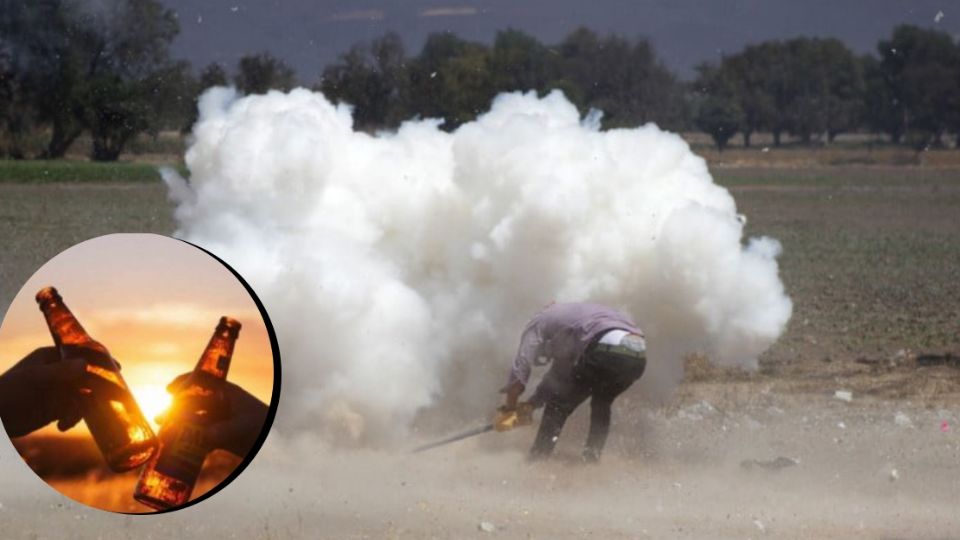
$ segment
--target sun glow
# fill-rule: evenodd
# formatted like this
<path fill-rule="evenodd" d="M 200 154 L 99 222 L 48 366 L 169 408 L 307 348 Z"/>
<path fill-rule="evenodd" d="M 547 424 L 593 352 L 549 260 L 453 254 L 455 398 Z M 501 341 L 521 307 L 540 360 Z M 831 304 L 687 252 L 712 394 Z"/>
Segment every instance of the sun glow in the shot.
<path fill-rule="evenodd" d="M 172 402 L 172 396 L 166 390 L 165 384 L 145 384 L 132 386 L 131 390 L 141 410 L 150 423 L 153 428 L 156 429 L 160 426 L 156 421 L 156 417 L 165 412 Z"/>

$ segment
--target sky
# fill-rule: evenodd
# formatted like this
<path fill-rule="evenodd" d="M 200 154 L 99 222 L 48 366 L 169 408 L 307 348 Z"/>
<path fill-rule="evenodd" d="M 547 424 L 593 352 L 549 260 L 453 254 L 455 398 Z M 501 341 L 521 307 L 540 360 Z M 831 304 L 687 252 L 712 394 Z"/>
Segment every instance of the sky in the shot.
<path fill-rule="evenodd" d="M 448 31 L 471 40 L 491 43 L 498 29 L 513 28 L 524 30 L 548 44 L 559 42 L 567 33 L 582 25 L 602 33 L 615 33 L 629 37 L 645 36 L 652 41 L 662 60 L 681 77 L 691 78 L 696 65 L 739 50 L 747 43 L 801 36 L 838 37 L 859 53 L 875 52 L 877 41 L 890 35 L 894 26 L 904 23 L 939 29 L 960 37 L 960 0 L 592 0 L 288 0 L 158 0 L 176 12 L 182 29 L 174 45 L 174 55 L 191 60 L 198 69 L 214 60 L 232 69 L 240 56 L 266 51 L 281 58 L 297 70 L 302 84 L 316 83 L 323 68 L 358 41 L 369 40 L 393 30 L 401 36 L 411 56 L 417 53 L 429 33 Z"/>
<path fill-rule="evenodd" d="M 208 342 L 222 315 L 238 318 L 242 325 L 227 379 L 241 386 L 265 403 L 270 403 L 273 377 L 273 359 L 267 331 L 258 308 L 243 286 L 222 264 L 192 245 L 159 235 L 147 234 L 113 234 L 86 241 L 69 248 L 46 263 L 26 282 L 11 304 L 0 328 L 0 373 L 5 371 L 35 348 L 54 345 L 47 324 L 34 299 L 36 292 L 48 285 L 56 286 L 64 302 L 92 338 L 102 343 L 121 364 L 122 374 L 148 419 L 152 421 L 169 398 L 164 388 L 175 376 L 192 370 Z M 81 434 L 86 430 L 82 423 L 64 436 Z M 58 433 L 52 425 L 41 431 L 48 436 Z"/>

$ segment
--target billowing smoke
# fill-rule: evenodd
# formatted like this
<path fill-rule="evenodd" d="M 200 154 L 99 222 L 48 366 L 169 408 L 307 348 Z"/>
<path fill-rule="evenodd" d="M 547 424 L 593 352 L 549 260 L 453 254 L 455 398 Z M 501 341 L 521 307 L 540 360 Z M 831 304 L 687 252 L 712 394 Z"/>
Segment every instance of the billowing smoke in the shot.
<path fill-rule="evenodd" d="M 440 407 L 468 419 L 484 415 L 497 398 L 526 320 L 549 301 L 598 301 L 629 312 L 646 331 L 651 352 L 641 390 L 653 399 L 667 395 L 682 375 L 682 356 L 699 350 L 722 365 L 756 366 L 756 359 L 781 333 L 792 310 L 777 274 L 778 242 L 764 237 L 742 243 L 742 227 L 731 195 L 713 182 L 705 164 L 680 137 L 650 126 L 601 132 L 596 113 L 583 118 L 559 91 L 539 99 L 534 93 L 499 95 L 488 113 L 448 134 L 433 120 L 409 121 L 395 131 L 374 135 L 353 131 L 350 109 L 305 90 L 238 98 L 230 89 L 210 89 L 200 100 L 200 115 L 186 159 L 190 172 L 189 184 L 169 171 L 164 174 L 177 205 L 178 236 L 214 251 L 244 275 L 264 301 L 278 333 L 284 370 L 279 426 L 284 431 L 310 430 L 329 440 L 378 445 L 406 432 L 419 415 Z"/>

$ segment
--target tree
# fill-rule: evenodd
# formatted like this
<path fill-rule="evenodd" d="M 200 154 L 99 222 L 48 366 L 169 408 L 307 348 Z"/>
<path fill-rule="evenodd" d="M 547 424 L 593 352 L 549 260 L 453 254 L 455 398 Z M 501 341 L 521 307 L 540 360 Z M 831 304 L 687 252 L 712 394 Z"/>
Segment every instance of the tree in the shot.
<path fill-rule="evenodd" d="M 296 86 L 295 73 L 288 65 L 268 53 L 264 52 L 256 55 L 243 56 L 238 63 L 238 72 L 234 79 L 235 84 L 239 91 L 245 94 L 263 94 L 272 89 L 287 91 Z"/>
<path fill-rule="evenodd" d="M 596 95 L 596 89 L 601 75 L 598 60 L 602 55 L 599 35 L 583 26 L 576 29 L 565 37 L 554 49 L 558 51 L 559 61 L 559 79 L 553 84 L 563 90 L 569 99 L 582 111 L 586 111 L 591 107 Z"/>
<path fill-rule="evenodd" d="M 533 90 L 543 94 L 550 88 L 550 83 L 558 77 L 558 67 L 549 50 L 534 37 L 517 29 L 506 29 L 496 34 L 490 56 L 490 69 L 492 80 L 491 84 L 495 92 L 528 91 Z"/>
<path fill-rule="evenodd" d="M 398 125 L 407 115 L 408 84 L 407 59 L 402 42 L 396 33 L 389 33 L 369 44 L 358 43 L 340 57 L 338 63 L 327 67 L 324 71 L 319 88 L 328 98 L 347 102 L 353 106 L 354 121 L 359 127 L 370 129 Z"/>
<path fill-rule="evenodd" d="M 86 33 L 86 28 L 78 22 L 78 12 L 61 0 L 37 0 L 33 2 L 19 2 L 7 0 L 0 5 L 0 32 L 9 60 L 8 89 L 13 92 L 7 125 L 13 138 L 21 138 L 33 123 L 50 125 L 51 135 L 42 157 L 59 158 L 82 131 L 77 100 L 83 80 L 83 68 L 86 52 L 81 46 L 74 47 L 71 42 Z"/>
<path fill-rule="evenodd" d="M 841 42 L 835 39 L 798 38 L 786 42 L 786 62 L 789 68 L 791 82 L 785 108 L 786 124 L 790 132 L 800 137 L 804 144 L 809 144 L 814 135 L 826 133 L 831 142 L 837 134 L 854 128 L 860 116 L 861 98 L 863 91 L 863 80 L 861 68 L 852 52 Z"/>
<path fill-rule="evenodd" d="M 860 59 L 864 75 L 864 100 L 862 124 L 873 133 L 878 134 L 884 133 L 889 135 L 892 143 L 899 144 L 903 136 L 902 108 L 893 94 L 893 90 L 886 80 L 885 73 L 878 59 L 869 55 L 865 55 Z"/>
<path fill-rule="evenodd" d="M 421 116 L 445 119 L 444 129 L 454 129 L 463 123 L 474 119 L 480 112 L 488 107 L 494 94 L 493 81 L 490 70 L 490 50 L 482 44 L 469 42 L 449 33 L 438 33 L 429 35 L 420 53 L 409 65 L 410 103 L 412 112 Z"/>
<path fill-rule="evenodd" d="M 770 68 L 774 61 L 772 57 L 776 49 L 768 44 L 747 46 L 741 53 L 727 57 L 722 60 L 722 67 L 730 73 L 740 108 L 743 113 L 741 128 L 745 147 L 750 147 L 752 134 L 758 131 L 769 129 L 776 124 L 777 113 L 774 104 L 772 73 Z"/>
<path fill-rule="evenodd" d="M 169 45 L 179 29 L 174 14 L 154 0 L 104 0 L 93 5 L 63 0 L 38 0 L 30 2 L 4 2 L 0 28 L 15 58 L 16 78 L 32 98 L 29 106 L 39 123 L 50 127 L 50 139 L 42 156 L 50 158 L 62 157 L 72 143 L 84 129 L 90 129 L 94 142 L 94 159 L 113 159 L 128 139 L 149 126 L 157 117 L 152 107 L 143 107 L 144 96 L 155 92 L 155 86 L 161 82 L 157 75 L 170 69 Z"/>
<path fill-rule="evenodd" d="M 108 4 L 103 12 L 83 13 L 80 18 L 87 30 L 85 41 L 91 53 L 82 106 L 84 123 L 90 130 L 93 141 L 92 159 L 102 161 L 116 160 L 129 140 L 137 134 L 152 128 L 156 130 L 162 111 L 172 104 L 162 98 L 171 96 L 163 89 L 170 89 L 185 70 L 183 65 L 174 64 L 169 57 L 169 45 L 180 30 L 174 13 L 154 0 L 118 0 Z"/>
<path fill-rule="evenodd" d="M 596 108 L 604 111 L 604 123 L 606 127 L 635 125 L 653 121 L 668 127 L 678 126 L 682 121 L 683 97 L 676 79 L 657 59 L 652 45 L 646 39 L 630 40 L 614 35 L 601 38 L 588 29 L 580 28 L 568 35 L 558 47 L 562 73 L 575 90 L 571 97 L 582 110 Z"/>
<path fill-rule="evenodd" d="M 217 86 L 228 86 L 229 80 L 227 73 L 223 66 L 216 62 L 209 64 L 201 71 L 198 82 L 200 92 L 204 91 L 209 88 Z"/>
<path fill-rule="evenodd" d="M 862 63 L 846 45 L 835 39 L 825 39 L 818 42 L 818 58 L 825 79 L 824 88 L 825 92 L 824 105 L 825 127 L 829 143 L 833 141 L 837 135 L 857 128 L 863 115 L 863 101 L 865 86 Z"/>
<path fill-rule="evenodd" d="M 893 105 L 884 112 L 890 116 L 875 123 L 897 126 L 890 131 L 891 137 L 898 141 L 903 134 L 910 137 L 912 145 L 919 150 L 931 144 L 939 144 L 944 133 L 958 122 L 957 97 L 960 92 L 960 48 L 948 34 L 934 30 L 928 30 L 908 25 L 896 27 L 890 40 L 880 40 L 877 48 L 880 54 L 879 74 L 873 74 L 875 85 L 877 76 L 882 81 Z"/>
<path fill-rule="evenodd" d="M 722 67 L 716 67 L 709 64 L 705 64 L 698 67 L 699 76 L 694 84 L 700 91 L 702 98 L 695 120 L 697 126 L 712 137 L 717 148 L 721 152 L 726 148 L 731 138 L 740 130 L 744 115 L 740 106 L 732 73 Z"/>
<path fill-rule="evenodd" d="M 32 110 L 29 104 L 29 94 L 24 87 L 24 82 L 18 74 L 15 64 L 14 53 L 5 41 L 0 36 L 0 127 L 5 135 L 4 140 L 0 139 L 0 157 L 8 156 L 15 159 L 22 159 L 26 157 L 27 152 L 25 139 L 31 128 L 34 120 Z"/>

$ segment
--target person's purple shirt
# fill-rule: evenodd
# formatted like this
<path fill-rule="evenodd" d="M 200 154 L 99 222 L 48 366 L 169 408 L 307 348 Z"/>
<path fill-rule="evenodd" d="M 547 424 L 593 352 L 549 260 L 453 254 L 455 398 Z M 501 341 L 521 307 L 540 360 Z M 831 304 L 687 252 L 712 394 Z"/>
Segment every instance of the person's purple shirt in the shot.
<path fill-rule="evenodd" d="M 526 386 L 530 376 L 532 367 L 541 358 L 554 362 L 552 369 L 559 370 L 559 374 L 568 373 L 590 344 L 597 338 L 608 331 L 618 329 L 642 336 L 642 332 L 632 320 L 624 314 L 602 305 L 589 303 L 554 303 L 541 310 L 526 326 L 522 335 L 520 345 L 509 376 L 508 386 L 518 382 Z"/>

